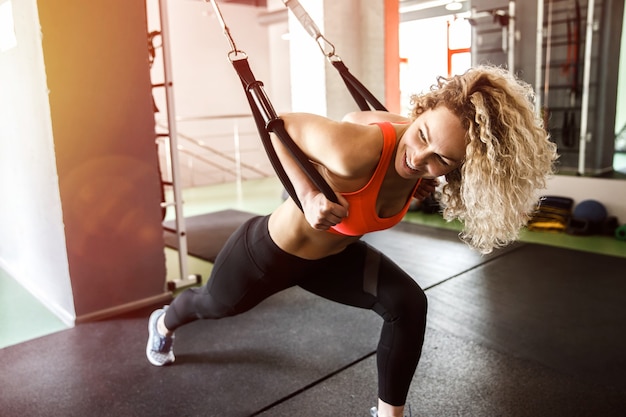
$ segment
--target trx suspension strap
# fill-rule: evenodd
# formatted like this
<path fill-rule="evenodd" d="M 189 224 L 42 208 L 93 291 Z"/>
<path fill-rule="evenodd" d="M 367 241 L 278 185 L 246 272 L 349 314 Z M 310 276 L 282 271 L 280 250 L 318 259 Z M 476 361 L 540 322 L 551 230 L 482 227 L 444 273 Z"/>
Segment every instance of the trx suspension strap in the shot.
<path fill-rule="evenodd" d="M 255 78 L 249 66 L 246 53 L 237 49 L 229 30 L 224 20 L 216 0 L 206 0 L 211 2 L 225 35 L 229 42 L 231 47 L 228 57 L 240 79 L 249 104 L 264 147 L 272 166 L 289 195 L 302 211 L 302 206 L 296 194 L 295 190 L 278 157 L 271 141 L 270 132 L 275 134 L 291 154 L 301 169 L 318 189 L 323 193 L 326 198 L 335 203 L 339 203 L 335 193 L 310 161 L 306 154 L 297 146 L 284 127 L 284 122 L 276 113 L 263 87 L 263 83 Z"/>
<path fill-rule="evenodd" d="M 347 88 L 361 111 L 365 111 L 372 110 L 387 111 L 383 104 L 378 101 L 374 96 L 357 78 L 352 75 L 339 56 L 335 54 L 335 46 L 327 40 L 321 32 L 313 20 L 303 7 L 298 0 L 282 0 L 286 7 L 288 7 L 301 24 L 306 31 L 317 43 L 321 51 L 340 74 Z"/>

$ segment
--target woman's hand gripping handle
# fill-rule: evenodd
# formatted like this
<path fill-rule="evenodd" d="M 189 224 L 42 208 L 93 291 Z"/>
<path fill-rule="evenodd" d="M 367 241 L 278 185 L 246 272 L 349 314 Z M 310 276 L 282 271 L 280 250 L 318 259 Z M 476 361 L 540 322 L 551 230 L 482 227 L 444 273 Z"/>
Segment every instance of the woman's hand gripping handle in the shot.
<path fill-rule="evenodd" d="M 348 215 L 348 211 L 349 205 L 346 199 L 339 193 L 336 194 L 339 204 L 334 203 L 326 198 L 323 193 L 312 191 L 301 201 L 304 214 L 307 221 L 315 230 L 327 230 L 339 223 Z"/>

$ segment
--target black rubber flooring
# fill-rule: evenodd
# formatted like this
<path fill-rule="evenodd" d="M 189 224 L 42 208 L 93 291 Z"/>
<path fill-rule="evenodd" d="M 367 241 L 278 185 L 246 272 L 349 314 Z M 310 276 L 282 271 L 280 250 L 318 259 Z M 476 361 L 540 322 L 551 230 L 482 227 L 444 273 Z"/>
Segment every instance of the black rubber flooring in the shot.
<path fill-rule="evenodd" d="M 185 218 L 188 254 L 208 261 L 213 262 L 224 244 L 237 228 L 247 220 L 256 215 L 252 213 L 232 209 L 222 210 L 223 211 L 212 212 Z M 175 232 L 175 221 L 171 220 L 164 222 L 165 231 L 164 236 L 165 245 L 174 249 L 178 249 L 178 238 Z"/>
<path fill-rule="evenodd" d="M 516 245 L 483 258 L 458 241 L 454 232 L 402 224 L 394 230 L 373 234 L 367 238 L 410 272 L 425 289 L 429 299 L 429 317 L 424 351 L 409 397 L 414 416 L 625 416 L 626 410 L 626 259 L 529 244 Z M 175 365 L 158 369 L 148 364 L 144 355 L 148 309 L 111 320 L 80 325 L 75 328 L 0 350 L 0 416 L 43 416 L 365 416 L 376 400 L 375 351 L 380 324 L 376 314 L 340 305 L 293 288 L 269 299 L 247 314 L 218 321 L 195 322 L 177 331 Z"/>

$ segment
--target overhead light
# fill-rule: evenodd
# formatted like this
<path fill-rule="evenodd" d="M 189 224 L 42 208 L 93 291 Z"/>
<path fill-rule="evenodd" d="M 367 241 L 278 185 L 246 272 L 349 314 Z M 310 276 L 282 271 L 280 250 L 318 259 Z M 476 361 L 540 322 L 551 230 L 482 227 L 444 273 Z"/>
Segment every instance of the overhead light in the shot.
<path fill-rule="evenodd" d="M 446 4 L 445 8 L 450 11 L 456 11 L 462 9 L 463 6 L 460 1 L 455 0 L 451 2 L 447 4 Z"/>

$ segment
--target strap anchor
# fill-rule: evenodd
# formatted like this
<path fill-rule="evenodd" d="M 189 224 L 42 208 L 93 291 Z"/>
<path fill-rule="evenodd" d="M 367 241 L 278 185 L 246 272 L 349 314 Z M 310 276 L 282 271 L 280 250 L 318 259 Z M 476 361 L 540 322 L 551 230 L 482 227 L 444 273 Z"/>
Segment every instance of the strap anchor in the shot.
<path fill-rule="evenodd" d="M 325 38 L 314 21 L 299 2 L 298 0 L 282 0 L 285 6 L 292 11 L 293 15 L 297 18 L 307 33 L 315 40 L 323 54 L 330 59 L 335 55 L 335 46 Z"/>
<path fill-rule="evenodd" d="M 231 49 L 228 54 L 228 58 L 231 63 L 237 60 L 247 59 L 247 54 L 243 51 L 239 50 L 236 45 L 233 38 L 230 33 L 230 30 L 226 24 L 220 9 L 216 1 L 214 0 L 205 0 L 206 2 L 210 2 L 212 5 L 218 20 L 223 30 L 223 33 L 227 39 L 230 45 Z"/>
<path fill-rule="evenodd" d="M 335 55 L 335 46 L 322 35 L 320 34 L 319 36 L 315 38 L 316 42 L 318 45 L 322 53 L 330 60 L 334 57 L 335 57 L 340 60 L 342 59 Z M 329 52 L 327 52 L 327 47 L 328 49 Z"/>
<path fill-rule="evenodd" d="M 242 60 L 246 60 L 249 56 L 243 51 L 235 49 L 232 49 L 227 55 L 230 62 L 232 63 L 235 61 Z"/>

